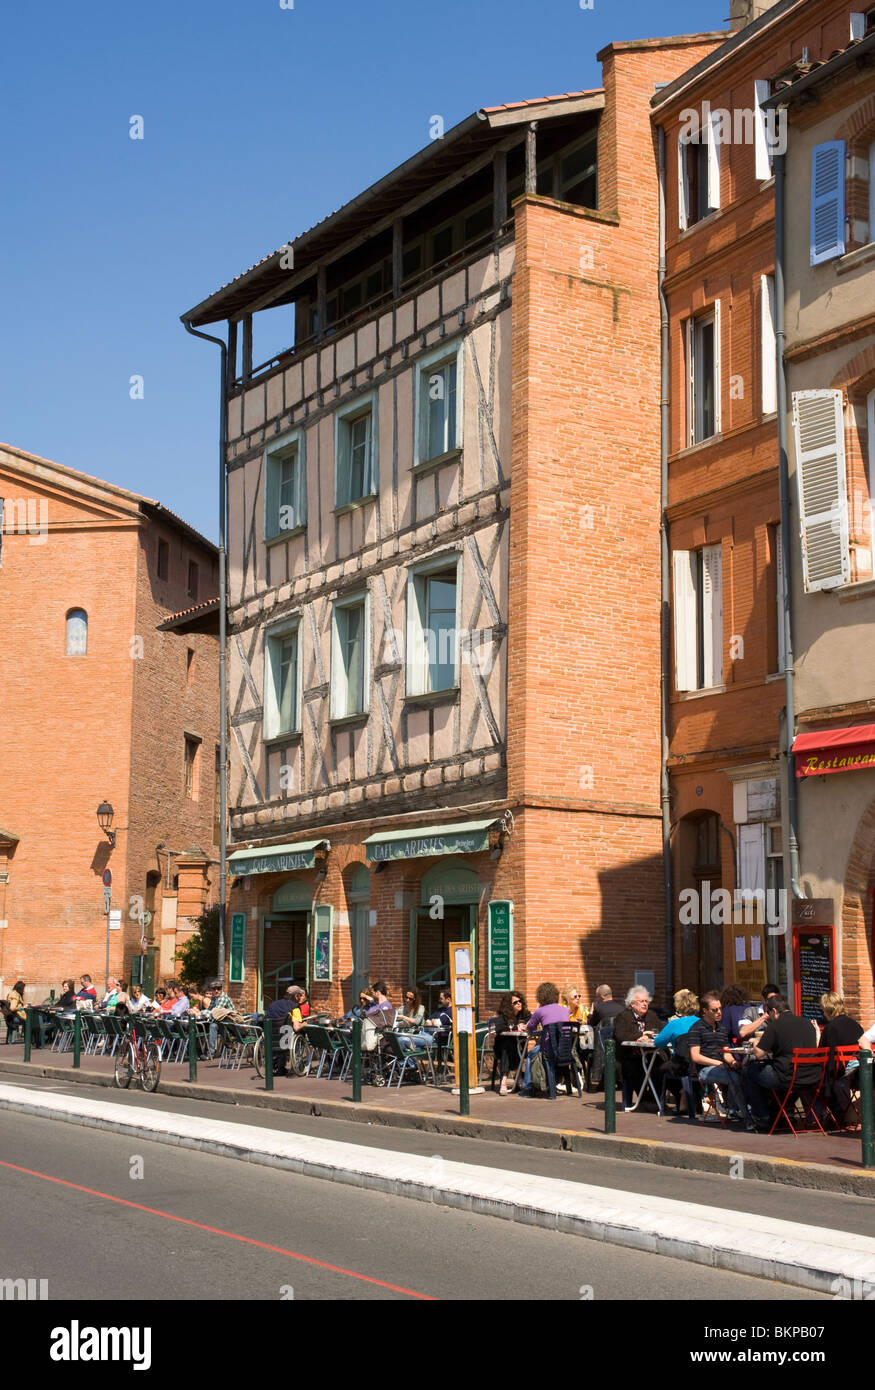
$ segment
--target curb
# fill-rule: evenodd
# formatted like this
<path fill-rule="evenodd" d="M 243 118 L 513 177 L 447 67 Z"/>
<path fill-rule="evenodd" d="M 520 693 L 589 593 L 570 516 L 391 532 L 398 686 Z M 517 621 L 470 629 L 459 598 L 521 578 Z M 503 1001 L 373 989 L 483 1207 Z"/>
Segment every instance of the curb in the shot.
<path fill-rule="evenodd" d="M 628 1194 L 564 1180 L 521 1174 L 499 1174 L 485 1167 L 404 1154 L 231 1123 L 151 1111 L 131 1119 L 131 1108 L 71 1097 L 45 1098 L 33 1092 L 24 1097 L 9 1087 L 0 1097 L 0 1108 L 221 1156 L 370 1190 L 584 1237 L 824 1293 L 835 1292 L 837 1281 L 851 1277 L 875 1284 L 875 1238 L 833 1232 L 769 1217 L 759 1217 L 753 1230 L 747 1213 L 715 1209 L 672 1199 Z M 189 1132 L 183 1132 L 178 1119 L 184 1118 Z"/>
<path fill-rule="evenodd" d="M 387 1107 L 330 1100 L 310 1100 L 297 1096 L 200 1086 L 192 1082 L 161 1081 L 159 1093 L 182 1099 L 193 1099 L 255 1110 L 262 1109 L 358 1123 L 591 1155 L 729 1177 L 732 1164 L 743 1158 L 745 1178 L 838 1194 L 875 1198 L 875 1170 L 841 1167 L 787 1158 L 764 1157 L 722 1149 L 573 1130 L 546 1129 L 536 1126 L 411 1111 L 399 1112 Z M 114 1079 L 108 1074 L 30 1063 L 0 1060 L 0 1074 L 37 1075 L 49 1079 L 114 1088 Z"/>

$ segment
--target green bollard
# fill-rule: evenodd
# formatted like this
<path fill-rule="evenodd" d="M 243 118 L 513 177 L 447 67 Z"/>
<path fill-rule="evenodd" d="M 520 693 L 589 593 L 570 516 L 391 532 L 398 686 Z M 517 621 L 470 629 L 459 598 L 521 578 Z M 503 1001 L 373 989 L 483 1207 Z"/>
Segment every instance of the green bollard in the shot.
<path fill-rule="evenodd" d="M 362 1019 L 354 1019 L 352 1026 L 352 1072 L 353 1102 L 360 1103 L 362 1094 Z"/>
<path fill-rule="evenodd" d="M 273 1059 L 273 1027 L 272 1020 L 266 1017 L 263 1021 L 264 1053 L 265 1077 L 265 1089 L 272 1092 L 274 1088 Z"/>
<path fill-rule="evenodd" d="M 188 1052 L 189 1074 L 189 1082 L 197 1082 L 197 1032 L 194 1020 L 188 1019 Z"/>
<path fill-rule="evenodd" d="M 50 999 L 52 1003 L 53 1005 L 55 1001 L 55 993 L 54 989 L 50 989 Z"/>
<path fill-rule="evenodd" d="M 24 1061 L 29 1062 L 31 1058 L 32 1032 L 32 1011 L 29 1005 L 26 1009 L 26 1015 L 24 1033 Z"/>
<path fill-rule="evenodd" d="M 873 1145 L 873 1060 L 872 1049 L 861 1049 L 859 1055 L 860 1067 L 861 1125 L 862 1151 L 862 1167 L 867 1168 L 875 1167 L 875 1145 Z"/>
<path fill-rule="evenodd" d="M 469 1033 L 460 1031 L 457 1036 L 459 1051 L 459 1077 L 460 1115 L 467 1117 L 470 1113 L 469 1086 L 469 1064 L 468 1047 Z"/>
<path fill-rule="evenodd" d="M 604 1133 L 614 1135 L 616 1128 L 616 1047 L 614 1039 L 610 1038 L 605 1041 L 605 1066 L 604 1073 L 605 1103 L 604 1110 L 605 1118 Z"/>
<path fill-rule="evenodd" d="M 73 1038 L 73 1059 L 72 1064 L 73 1068 L 79 1068 L 81 1055 L 81 1042 L 82 1020 L 81 1012 L 77 1009 L 74 1017 Z"/>

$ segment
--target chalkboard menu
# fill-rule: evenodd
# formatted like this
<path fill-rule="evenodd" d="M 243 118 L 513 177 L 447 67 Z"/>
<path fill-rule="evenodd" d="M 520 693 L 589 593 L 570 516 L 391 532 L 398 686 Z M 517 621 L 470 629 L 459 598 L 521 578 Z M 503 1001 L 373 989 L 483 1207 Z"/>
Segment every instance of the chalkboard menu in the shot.
<path fill-rule="evenodd" d="M 796 927 L 793 932 L 795 979 L 796 1010 L 801 1016 L 811 1019 L 819 1018 L 822 1014 L 820 996 L 834 988 L 834 928 L 812 930 Z"/>

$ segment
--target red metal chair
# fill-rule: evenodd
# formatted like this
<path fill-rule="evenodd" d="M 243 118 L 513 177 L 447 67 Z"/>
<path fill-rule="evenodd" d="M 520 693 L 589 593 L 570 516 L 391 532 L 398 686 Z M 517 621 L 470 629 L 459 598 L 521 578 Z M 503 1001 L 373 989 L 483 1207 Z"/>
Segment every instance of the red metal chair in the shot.
<path fill-rule="evenodd" d="M 859 1049 L 856 1044 L 828 1049 L 828 1062 L 825 1070 L 822 1100 L 824 1117 L 830 1118 L 838 1130 L 858 1128 L 862 1122 L 858 1101 L 859 1095 L 859 1070 L 848 1071 L 848 1064 L 859 1060 Z M 842 1117 L 835 1114 L 838 1099 L 846 1100 L 846 1105 L 842 1106 Z M 846 1095 L 837 1094 L 833 1089 L 837 1083 L 844 1084 Z M 846 1117 L 852 1111 L 855 1119 L 849 1124 Z"/>
<path fill-rule="evenodd" d="M 808 1122 L 813 1119 L 815 1126 L 822 1134 L 826 1134 L 813 1108 L 822 1091 L 829 1052 L 829 1048 L 796 1048 L 792 1053 L 793 1070 L 789 1084 L 782 1099 L 778 1091 L 773 1092 L 778 1103 L 778 1112 L 769 1131 L 769 1135 L 773 1134 L 782 1116 L 786 1120 L 791 1132 L 797 1138 L 799 1131 L 794 1126 L 787 1104 L 797 1097 L 802 1100 L 804 1107 L 802 1128 L 807 1127 Z M 802 1082 L 797 1077 L 801 1069 L 819 1066 L 819 1074 L 816 1079 Z"/>

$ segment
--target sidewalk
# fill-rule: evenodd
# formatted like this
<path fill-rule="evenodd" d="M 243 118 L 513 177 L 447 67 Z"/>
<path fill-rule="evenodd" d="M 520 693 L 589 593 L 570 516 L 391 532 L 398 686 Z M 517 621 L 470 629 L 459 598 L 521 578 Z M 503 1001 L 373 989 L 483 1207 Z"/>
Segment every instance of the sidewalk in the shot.
<path fill-rule="evenodd" d="M 604 1135 L 603 1094 L 584 1094 L 583 1100 L 562 1095 L 554 1102 L 500 1095 L 489 1090 L 470 1098 L 470 1117 L 459 1116 L 459 1100 L 449 1089 L 406 1083 L 399 1090 L 365 1086 L 361 1104 L 353 1104 L 351 1083 L 311 1078 L 277 1078 L 271 1093 L 251 1068 L 232 1071 L 200 1060 L 196 1085 L 188 1081 L 188 1063 L 163 1064 L 159 1093 L 239 1105 L 438 1133 L 503 1140 L 507 1143 L 568 1150 L 723 1175 L 734 1175 L 741 1160 L 745 1177 L 832 1192 L 875 1197 L 875 1170 L 862 1169 L 860 1133 L 761 1136 L 710 1120 L 704 1123 L 646 1113 L 625 1114 L 618 1104 L 615 1136 Z M 42 1075 L 56 1080 L 114 1086 L 112 1058 L 84 1056 L 79 1071 L 72 1069 L 72 1054 L 33 1050 L 31 1064 L 25 1064 L 21 1047 L 0 1048 L 0 1074 Z"/>

